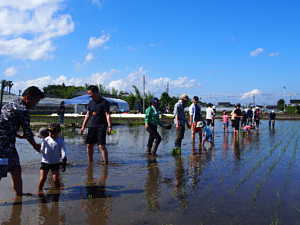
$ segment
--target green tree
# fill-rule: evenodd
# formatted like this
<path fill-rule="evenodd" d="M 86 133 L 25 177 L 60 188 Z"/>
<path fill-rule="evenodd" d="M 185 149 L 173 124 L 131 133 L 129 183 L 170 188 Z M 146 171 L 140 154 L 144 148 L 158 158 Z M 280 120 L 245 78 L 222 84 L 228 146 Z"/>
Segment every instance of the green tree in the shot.
<path fill-rule="evenodd" d="M 170 106 L 172 99 L 167 92 L 163 92 L 160 97 L 160 107 L 162 112 L 166 112 L 168 108 L 169 111 L 171 106 L 171 104 Z"/>
<path fill-rule="evenodd" d="M 278 99 L 277 105 L 277 109 L 281 111 L 283 111 L 285 108 L 285 103 L 284 99 L 280 99 L 279 101 Z"/>
<path fill-rule="evenodd" d="M 44 91 L 47 97 L 60 98 L 71 98 L 75 97 L 75 96 L 78 91 L 82 91 L 86 89 L 85 88 L 81 86 L 78 87 L 74 86 L 66 86 L 63 84 L 61 85 L 48 85 L 48 86 L 43 88 Z"/>

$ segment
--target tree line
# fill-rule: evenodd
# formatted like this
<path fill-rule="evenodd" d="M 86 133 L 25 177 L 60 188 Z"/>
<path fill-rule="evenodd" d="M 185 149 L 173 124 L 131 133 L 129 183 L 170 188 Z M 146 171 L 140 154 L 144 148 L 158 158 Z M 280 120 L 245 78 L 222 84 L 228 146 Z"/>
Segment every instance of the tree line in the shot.
<path fill-rule="evenodd" d="M 126 101 L 129 105 L 131 111 L 143 112 L 143 95 L 141 91 L 140 91 L 136 85 L 132 85 L 132 90 L 128 92 L 118 90 L 114 88 L 109 89 L 99 83 L 98 87 L 101 95 L 107 97 L 118 98 Z M 66 86 L 64 83 L 60 85 L 49 85 L 43 89 L 47 97 L 69 99 L 84 94 L 86 89 L 89 84 L 85 84 L 84 86 Z M 165 113 L 172 112 L 175 105 L 178 100 L 178 97 L 170 96 L 167 92 L 163 92 L 159 97 L 160 103 L 160 110 Z M 277 110 L 282 111 L 292 114 L 300 114 L 300 106 L 290 106 L 286 104 L 284 99 L 280 99 L 277 103 Z M 145 108 L 147 108 L 150 104 L 151 99 L 155 97 L 152 93 L 148 92 L 149 93 L 145 93 L 144 99 L 145 103 Z M 201 102 L 200 104 L 203 106 L 207 106 L 207 103 Z"/>
<path fill-rule="evenodd" d="M 100 94 L 105 97 L 119 98 L 128 102 L 130 110 L 133 111 L 143 112 L 143 98 L 145 103 L 145 108 L 149 106 L 151 101 L 155 97 L 151 92 L 147 92 L 144 97 L 142 93 L 136 85 L 132 85 L 132 89 L 130 92 L 120 91 L 114 88 L 109 89 L 104 86 L 100 84 L 101 85 L 97 85 L 99 88 Z M 63 83 L 62 85 L 49 85 L 43 88 L 44 92 L 47 97 L 68 99 L 71 98 L 82 95 L 84 94 L 86 89 L 89 84 L 85 84 L 84 86 L 67 86 Z M 178 97 L 170 96 L 167 92 L 163 92 L 159 98 L 161 103 L 160 106 L 162 112 L 172 112 L 175 104 L 178 100 Z"/>

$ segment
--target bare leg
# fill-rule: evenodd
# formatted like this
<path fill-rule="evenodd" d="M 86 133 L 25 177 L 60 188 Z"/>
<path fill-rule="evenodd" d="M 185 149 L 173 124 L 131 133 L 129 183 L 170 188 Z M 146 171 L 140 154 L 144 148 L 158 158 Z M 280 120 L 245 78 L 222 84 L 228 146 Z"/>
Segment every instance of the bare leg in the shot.
<path fill-rule="evenodd" d="M 40 170 L 40 180 L 38 188 L 39 192 L 42 191 L 47 178 L 48 172 L 48 170 Z"/>
<path fill-rule="evenodd" d="M 105 146 L 106 145 L 99 145 L 99 150 L 101 151 L 101 155 L 103 160 L 105 164 L 108 164 L 108 152 Z"/>
<path fill-rule="evenodd" d="M 11 172 L 12 179 L 13 185 L 13 187 L 15 191 L 17 196 L 22 196 L 23 192 L 22 181 L 22 173 L 21 168 L 19 168 L 12 171 Z"/>
<path fill-rule="evenodd" d="M 56 188 L 59 188 L 60 186 L 60 179 L 59 170 L 55 170 L 57 171 L 52 171 L 52 177 Z"/>
<path fill-rule="evenodd" d="M 93 158 L 94 148 L 94 144 L 87 144 L 87 149 L 88 159 L 89 163 L 93 162 Z"/>

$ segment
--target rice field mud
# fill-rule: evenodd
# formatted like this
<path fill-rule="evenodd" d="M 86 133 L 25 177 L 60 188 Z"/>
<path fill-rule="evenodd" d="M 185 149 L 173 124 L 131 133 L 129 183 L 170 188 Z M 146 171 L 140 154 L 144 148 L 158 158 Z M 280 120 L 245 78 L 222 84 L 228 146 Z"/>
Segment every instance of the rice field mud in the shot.
<path fill-rule="evenodd" d="M 83 142 L 83 137 L 78 134 L 78 130 L 64 130 L 65 140 L 69 147 L 68 156 L 69 164 L 65 173 L 62 173 L 63 188 L 59 190 L 53 189 L 50 178 L 46 184 L 45 196 L 36 195 L 39 178 L 40 156 L 24 140 L 18 140 L 17 147 L 21 160 L 23 175 L 24 191 L 33 195 L 23 197 L 22 201 L 15 201 L 9 178 L 0 181 L 0 224 L 20 225 L 37 224 L 58 224 L 117 225 L 268 225 L 299 225 L 300 211 L 300 163 L 300 121 L 278 121 L 275 130 L 269 130 L 267 122 L 263 120 L 260 131 L 254 131 L 249 135 L 241 135 L 235 138 L 231 131 L 224 133 L 219 121 L 215 131 L 215 144 L 213 148 L 200 154 L 198 144 L 193 150 L 190 130 L 186 131 L 181 156 L 173 156 L 171 152 L 175 138 L 175 128 L 168 130 L 159 130 L 163 139 L 156 158 L 147 156 L 145 152 L 148 135 L 143 126 L 115 126 L 116 134 L 107 137 L 110 162 L 107 166 L 100 163 L 99 152 L 95 151 L 95 163 L 88 167 L 86 153 L 86 148 Z"/>

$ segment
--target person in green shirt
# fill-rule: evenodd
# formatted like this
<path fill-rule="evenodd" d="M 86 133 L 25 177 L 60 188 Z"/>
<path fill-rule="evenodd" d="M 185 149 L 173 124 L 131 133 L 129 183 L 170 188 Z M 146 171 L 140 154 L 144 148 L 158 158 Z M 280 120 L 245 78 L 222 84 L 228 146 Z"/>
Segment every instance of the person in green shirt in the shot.
<path fill-rule="evenodd" d="M 159 145 L 161 141 L 161 137 L 157 130 L 158 125 L 161 125 L 159 115 L 158 108 L 159 104 L 159 100 L 157 98 L 153 98 L 151 101 L 151 105 L 146 109 L 145 114 L 145 128 L 149 134 L 148 142 L 147 147 L 147 153 L 150 155 L 156 155 L 157 150 Z M 154 147 L 153 145 L 154 142 Z"/>

